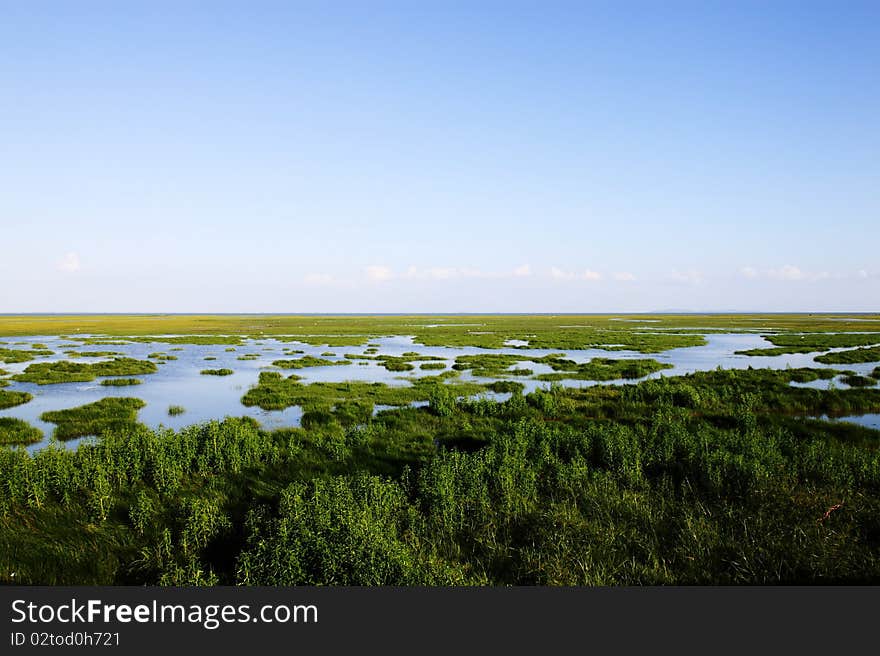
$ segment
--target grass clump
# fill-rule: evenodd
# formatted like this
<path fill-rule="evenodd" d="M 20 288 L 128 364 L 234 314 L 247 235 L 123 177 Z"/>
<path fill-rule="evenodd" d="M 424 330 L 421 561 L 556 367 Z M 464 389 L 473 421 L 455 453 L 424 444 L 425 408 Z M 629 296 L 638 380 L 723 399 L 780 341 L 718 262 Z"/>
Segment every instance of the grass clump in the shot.
<path fill-rule="evenodd" d="M 830 353 L 816 357 L 814 361 L 826 364 L 851 364 L 875 362 L 880 361 L 880 346 L 876 346 L 871 348 L 860 348 Z"/>
<path fill-rule="evenodd" d="M 42 432 L 25 421 L 17 418 L 7 417 L 0 417 L 0 445 L 27 444 L 35 443 L 40 441 L 44 438 Z"/>
<path fill-rule="evenodd" d="M 30 393 L 18 391 L 11 391 L 3 389 L 0 389 L 0 409 L 4 409 L 20 405 L 30 401 L 34 398 Z"/>
<path fill-rule="evenodd" d="M 101 386 L 130 386 L 143 384 L 141 380 L 136 378 L 110 378 L 109 379 L 105 379 L 100 382 Z"/>
<path fill-rule="evenodd" d="M 41 385 L 74 382 L 89 382 L 104 376 L 129 376 L 155 373 L 157 369 L 156 365 L 152 362 L 126 358 L 116 358 L 111 360 L 94 363 L 83 363 L 66 361 L 35 363 L 28 366 L 23 373 L 13 376 L 15 381 L 35 383 Z"/>
<path fill-rule="evenodd" d="M 487 389 L 493 392 L 500 393 L 522 393 L 524 386 L 523 384 L 517 381 L 501 380 L 503 381 L 494 381 L 486 385 Z"/>
<path fill-rule="evenodd" d="M 214 356 L 206 356 L 202 359 L 205 361 L 214 361 L 218 359 Z"/>
<path fill-rule="evenodd" d="M 426 362 L 419 365 L 420 370 L 441 370 L 446 368 L 446 362 Z"/>
<path fill-rule="evenodd" d="M 164 353 L 160 352 L 156 352 L 148 355 L 147 358 L 154 359 L 158 361 L 173 361 L 178 359 L 177 356 Z"/>
<path fill-rule="evenodd" d="M 137 412 L 146 405 L 141 399 L 126 397 L 108 397 L 92 403 L 64 410 L 44 412 L 39 418 L 44 421 L 56 424 L 54 435 L 57 439 L 63 440 L 92 435 L 99 436 L 110 431 L 124 432 L 133 430 L 136 426 Z"/>
<path fill-rule="evenodd" d="M 182 414 L 185 412 L 185 408 L 180 405 L 170 405 L 167 412 L 169 416 L 177 416 Z"/>
<path fill-rule="evenodd" d="M 284 377 L 278 372 L 261 372 L 258 384 L 250 389 L 241 400 L 245 406 L 258 406 L 266 410 L 278 410 L 297 405 L 306 408 L 322 408 L 328 410 L 338 403 L 353 402 L 401 406 L 417 401 L 428 401 L 439 387 L 447 393 L 459 396 L 468 396 L 485 390 L 484 386 L 473 383 L 444 384 L 444 379 L 437 377 L 412 378 L 412 384 L 391 386 L 380 383 L 354 382 L 301 384 L 298 376 Z"/>
<path fill-rule="evenodd" d="M 788 354 L 804 354 L 811 353 L 826 349 L 809 346 L 782 346 L 778 347 L 760 348 L 741 350 L 735 351 L 735 354 L 739 355 L 771 357 Z"/>
<path fill-rule="evenodd" d="M 348 360 L 344 360 L 334 361 L 307 355 L 300 358 L 292 359 L 273 360 L 272 365 L 284 369 L 298 369 L 310 367 L 348 365 L 352 363 Z"/>
<path fill-rule="evenodd" d="M 123 355 L 120 352 L 112 351 L 92 350 L 94 351 L 83 351 L 67 350 L 64 354 L 71 358 L 84 357 L 114 357 Z"/>
<path fill-rule="evenodd" d="M 566 359 L 544 361 L 560 373 L 540 374 L 535 378 L 543 381 L 566 380 L 581 380 L 602 381 L 618 379 L 637 379 L 665 369 L 672 368 L 672 365 L 651 359 L 641 359 L 623 360 L 604 358 L 593 358 L 590 362 L 578 364 Z"/>
<path fill-rule="evenodd" d="M 249 361 L 258 360 L 261 356 L 257 353 L 250 353 L 248 354 L 244 354 L 237 357 L 237 360 L 244 361 Z"/>
<path fill-rule="evenodd" d="M 20 363 L 33 360 L 38 357 L 52 355 L 52 352 L 47 350 L 32 350 L 14 349 L 0 348 L 0 361 L 9 364 Z"/>
<path fill-rule="evenodd" d="M 225 368 L 221 368 L 219 369 L 205 369 L 200 371 L 200 375 L 225 376 L 231 375 L 235 372 L 231 369 Z"/>
<path fill-rule="evenodd" d="M 872 377 L 857 375 L 859 374 L 849 374 L 841 377 L 841 382 L 842 382 L 851 387 L 870 387 L 876 385 L 878 381 Z"/>

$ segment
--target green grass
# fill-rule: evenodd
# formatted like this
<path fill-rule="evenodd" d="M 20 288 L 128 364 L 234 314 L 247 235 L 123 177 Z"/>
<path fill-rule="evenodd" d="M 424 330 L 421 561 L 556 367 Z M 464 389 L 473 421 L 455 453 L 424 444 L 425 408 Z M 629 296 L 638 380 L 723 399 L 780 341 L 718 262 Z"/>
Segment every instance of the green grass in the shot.
<path fill-rule="evenodd" d="M 14 349 L 0 348 L 0 361 L 9 364 L 20 363 L 30 361 L 43 356 L 53 355 L 53 352 L 46 350 L 32 350 Z"/>
<path fill-rule="evenodd" d="M 603 381 L 623 378 L 628 379 L 640 378 L 673 366 L 650 359 L 624 359 L 594 358 L 586 363 L 577 363 L 560 355 L 552 355 L 537 357 L 521 356 L 505 354 L 488 353 L 478 355 L 457 357 L 453 369 L 460 371 L 470 370 L 474 376 L 494 378 L 515 375 L 531 375 L 532 369 L 510 369 L 520 362 L 530 362 L 550 366 L 555 372 L 537 375 L 536 379 L 545 381 L 572 380 L 588 380 Z"/>
<path fill-rule="evenodd" d="M 244 354 L 237 357 L 237 360 L 243 361 L 247 361 L 258 360 L 261 356 L 257 353 L 250 353 L 248 354 Z"/>
<path fill-rule="evenodd" d="M 0 409 L 5 409 L 26 403 L 32 400 L 34 398 L 30 393 L 17 391 L 11 391 L 3 389 L 0 389 Z"/>
<path fill-rule="evenodd" d="M 850 374 L 842 377 L 840 381 L 852 387 L 869 387 L 877 385 L 878 381 L 872 377 L 863 376 L 856 374 Z"/>
<path fill-rule="evenodd" d="M 446 368 L 446 362 L 426 362 L 421 364 L 420 364 L 419 368 L 423 370 L 441 370 Z"/>
<path fill-rule="evenodd" d="M 372 403 L 390 399 L 404 404 L 406 391 L 364 384 L 304 385 L 264 371 L 260 385 L 277 385 L 283 395 L 302 397 L 305 428 L 266 432 L 250 419 L 229 419 L 170 432 L 133 425 L 71 450 L 51 446 L 35 453 L 0 448 L 0 581 L 26 584 L 231 585 L 607 585 L 872 584 L 880 583 L 880 433 L 859 426 L 808 419 L 821 414 L 876 412 L 880 406 L 880 389 L 825 390 L 791 387 L 792 380 L 826 376 L 826 370 L 764 370 L 711 371 L 630 385 L 544 390 L 503 401 L 463 400 L 440 378 L 428 382 L 430 406 L 371 413 Z"/>
<path fill-rule="evenodd" d="M 402 356 L 358 354 L 345 354 L 346 360 L 365 361 L 374 361 L 389 371 L 397 372 L 410 371 L 416 367 L 411 363 L 427 361 L 428 367 L 422 366 L 419 368 L 426 369 L 445 369 L 446 365 L 441 361 L 445 361 L 445 358 L 435 356 L 421 355 L 415 352 L 406 352 Z"/>
<path fill-rule="evenodd" d="M 258 384 L 247 391 L 241 402 L 246 406 L 258 406 L 266 410 L 278 410 L 293 406 L 330 408 L 340 402 L 355 402 L 385 405 L 406 405 L 414 401 L 430 400 L 436 394 L 467 396 L 485 390 L 484 386 L 471 383 L 444 384 L 445 378 L 426 377 L 413 379 L 411 385 L 388 386 L 382 383 L 350 382 L 301 384 L 298 376 L 283 377 L 279 372 L 261 372 Z"/>
<path fill-rule="evenodd" d="M 816 357 L 815 360 L 824 364 L 851 364 L 872 362 L 876 362 L 880 361 L 880 346 L 870 348 L 860 348 L 830 353 Z"/>
<path fill-rule="evenodd" d="M 185 413 L 185 407 L 178 405 L 170 405 L 168 409 L 168 416 L 177 416 Z"/>
<path fill-rule="evenodd" d="M 41 431 L 20 419 L 9 417 L 0 417 L 0 445 L 10 445 L 29 444 L 39 442 L 43 439 L 43 435 Z"/>
<path fill-rule="evenodd" d="M 788 354 L 805 354 L 827 349 L 822 347 L 804 346 L 781 346 L 779 347 L 748 349 L 735 351 L 735 354 L 742 355 L 772 357 Z"/>
<path fill-rule="evenodd" d="M 63 440 L 92 435 L 101 435 L 111 431 L 125 432 L 133 430 L 136 426 L 138 410 L 145 406 L 145 402 L 137 398 L 119 397 L 108 397 L 92 403 L 64 410 L 44 412 L 39 418 L 43 421 L 56 424 L 54 435 L 56 439 Z"/>
<path fill-rule="evenodd" d="M 213 361 L 217 360 L 217 358 L 213 356 L 206 356 L 202 359 L 205 361 Z"/>
<path fill-rule="evenodd" d="M 802 314 L 736 315 L 695 315 L 481 315 L 447 316 L 413 315 L 409 316 L 179 315 L 55 315 L 51 316 L 11 315 L 0 317 L 0 335 L 68 334 L 82 332 L 98 335 L 121 336 L 139 341 L 178 344 L 219 344 L 240 345 L 245 337 L 268 337 L 330 347 L 364 345 L 379 337 L 390 335 L 415 335 L 416 343 L 434 346 L 471 346 L 500 349 L 508 339 L 528 341 L 531 347 L 565 350 L 592 347 L 614 350 L 629 349 L 653 353 L 677 347 L 695 346 L 706 343 L 702 334 L 716 332 L 753 332 L 766 335 L 775 345 L 859 346 L 877 342 L 855 333 L 873 330 L 880 336 L 880 322 L 864 321 L 880 315 Z M 820 334 L 820 339 L 802 340 L 801 332 Z M 851 333 L 843 336 L 830 333 Z"/>
<path fill-rule="evenodd" d="M 859 330 L 854 326 L 840 329 L 842 334 L 823 334 L 818 330 L 819 326 L 812 326 L 808 323 L 801 328 L 809 334 L 789 334 L 765 335 L 766 339 L 778 347 L 803 348 L 810 348 L 814 351 L 836 348 L 874 345 L 880 343 L 880 322 L 875 327 L 870 323 L 866 323 L 861 330 L 868 331 L 872 328 L 876 328 L 875 332 L 857 333 L 846 334 L 846 330 Z M 795 350 L 790 352 L 804 352 Z"/>
<path fill-rule="evenodd" d="M 108 379 L 104 379 L 99 383 L 103 386 L 127 386 L 138 385 L 143 384 L 141 380 L 134 378 L 110 378 Z"/>
<path fill-rule="evenodd" d="M 517 381 L 501 380 L 503 381 L 495 381 L 486 385 L 488 390 L 498 393 L 520 393 L 524 390 L 524 385 Z"/>
<path fill-rule="evenodd" d="M 30 364 L 23 373 L 12 376 L 15 381 L 35 383 L 41 385 L 75 382 L 89 382 L 103 376 L 129 376 L 155 373 L 157 369 L 156 365 L 152 362 L 126 358 L 117 358 L 110 360 L 94 363 L 86 363 L 63 361 L 38 363 Z"/>
<path fill-rule="evenodd" d="M 292 359 L 281 359 L 273 361 L 271 365 L 284 369 L 298 369 L 310 367 L 344 365 L 348 365 L 352 363 L 348 360 L 342 360 L 334 361 L 307 355 L 300 358 Z"/>
<path fill-rule="evenodd" d="M 221 368 L 219 369 L 205 369 L 200 371 L 200 375 L 223 376 L 231 375 L 235 372 L 231 369 L 225 368 Z"/>
<path fill-rule="evenodd" d="M 153 352 L 155 353 L 150 353 L 147 357 L 151 359 L 162 361 L 173 361 L 178 359 L 177 356 L 171 355 L 165 353 L 159 352 Z"/>
<path fill-rule="evenodd" d="M 64 354 L 71 358 L 84 357 L 113 357 L 122 355 L 121 353 L 114 351 L 100 351 L 102 350 L 83 351 L 67 350 Z"/>

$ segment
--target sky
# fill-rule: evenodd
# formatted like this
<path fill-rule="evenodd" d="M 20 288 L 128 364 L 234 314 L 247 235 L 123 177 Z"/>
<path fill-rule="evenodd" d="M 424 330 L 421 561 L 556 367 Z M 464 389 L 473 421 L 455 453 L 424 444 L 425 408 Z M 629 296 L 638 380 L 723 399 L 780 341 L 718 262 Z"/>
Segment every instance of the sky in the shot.
<path fill-rule="evenodd" d="M 880 311 L 880 10 L 878 2 L 457 2 L 62 2 L 0 0 L 0 312 L 487 312 Z"/>

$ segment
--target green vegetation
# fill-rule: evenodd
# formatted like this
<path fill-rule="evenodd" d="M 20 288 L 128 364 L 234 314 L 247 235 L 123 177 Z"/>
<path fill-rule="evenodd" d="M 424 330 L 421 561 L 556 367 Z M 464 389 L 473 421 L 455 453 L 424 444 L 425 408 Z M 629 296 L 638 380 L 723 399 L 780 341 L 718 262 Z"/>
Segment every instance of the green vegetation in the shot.
<path fill-rule="evenodd" d="M 183 414 L 185 411 L 185 407 L 178 405 L 170 405 L 168 409 L 168 416 L 177 416 Z"/>
<path fill-rule="evenodd" d="M 487 389 L 496 393 L 520 393 L 524 390 L 524 385 L 517 381 L 501 380 L 503 381 L 495 381 L 486 385 Z"/>
<path fill-rule="evenodd" d="M 65 440 L 77 437 L 93 435 L 98 436 L 110 431 L 119 431 L 123 432 L 136 430 L 137 411 L 146 405 L 141 399 L 122 397 L 108 397 L 92 403 L 64 410 L 45 412 L 39 417 L 43 421 L 56 424 L 54 435 L 56 439 Z"/>
<path fill-rule="evenodd" d="M 650 359 L 624 359 L 594 358 L 586 363 L 577 363 L 558 354 L 536 357 L 492 353 L 469 356 L 458 356 L 452 368 L 459 371 L 470 370 L 474 376 L 494 378 L 515 375 L 532 375 L 532 369 L 510 369 L 515 365 L 525 361 L 550 366 L 556 373 L 539 374 L 536 378 L 543 381 L 574 380 L 590 380 L 603 381 L 617 379 L 633 379 L 640 378 L 673 366 Z"/>
<path fill-rule="evenodd" d="M 0 417 L 0 445 L 25 444 L 37 443 L 43 439 L 43 435 L 41 431 L 20 419 L 8 417 Z"/>
<path fill-rule="evenodd" d="M 205 369 L 200 371 L 200 375 L 225 376 L 231 375 L 235 372 L 231 369 L 225 368 L 221 368 L 219 369 Z"/>
<path fill-rule="evenodd" d="M 415 335 L 416 343 L 434 346 L 469 346 L 500 348 L 509 340 L 526 340 L 531 348 L 568 349 L 594 347 L 614 350 L 629 349 L 653 353 L 676 347 L 696 346 L 704 343 L 703 334 L 715 332 L 752 332 L 766 335 L 775 346 L 862 346 L 876 343 L 880 330 L 880 315 L 846 315 L 771 314 L 765 315 L 559 315 L 372 316 L 214 315 L 96 315 L 0 316 L 0 335 L 23 335 L 86 333 L 96 335 L 123 336 L 133 341 L 178 344 L 217 344 L 240 345 L 248 337 L 272 337 L 281 341 L 333 347 L 363 345 L 386 335 Z M 803 332 L 827 334 L 824 343 L 801 340 Z M 76 338 L 84 342 L 109 341 L 105 338 Z M 855 335 L 872 329 L 875 333 L 872 343 L 870 335 Z M 851 333 L 844 336 L 831 333 Z"/>
<path fill-rule="evenodd" d="M 446 368 L 446 362 L 426 362 L 421 364 L 419 368 L 423 370 L 441 370 Z"/>
<path fill-rule="evenodd" d="M 14 375 L 13 379 L 17 381 L 35 383 L 41 385 L 74 382 L 90 382 L 98 377 L 109 376 L 131 376 L 155 373 L 157 369 L 156 365 L 152 362 L 126 358 L 115 358 L 111 360 L 94 363 L 84 363 L 64 361 L 36 363 L 29 365 L 22 374 Z"/>
<path fill-rule="evenodd" d="M 735 354 L 741 355 L 773 357 L 788 354 L 803 354 L 812 353 L 817 351 L 826 350 L 823 348 L 818 348 L 810 346 L 780 346 L 782 347 L 761 348 L 741 350 L 735 351 Z"/>
<path fill-rule="evenodd" d="M 11 364 L 30 361 L 38 357 L 53 355 L 52 351 L 39 350 L 7 349 L 5 348 L 0 348 L 0 362 Z"/>
<path fill-rule="evenodd" d="M 258 406 L 265 410 L 278 410 L 292 406 L 301 406 L 305 409 L 328 409 L 339 403 L 354 402 L 366 405 L 371 404 L 403 406 L 416 401 L 430 400 L 439 394 L 452 397 L 472 395 L 486 389 L 483 385 L 471 383 L 444 384 L 445 378 L 437 377 L 414 378 L 411 385 L 390 386 L 380 383 L 353 382 L 301 384 L 298 376 L 283 377 L 279 372 L 261 372 L 258 384 L 250 389 L 241 400 L 245 406 Z"/>
<path fill-rule="evenodd" d="M 213 356 L 206 356 L 202 359 L 205 361 L 213 361 L 217 360 L 217 358 Z"/>
<path fill-rule="evenodd" d="M 665 369 L 672 368 L 672 365 L 658 362 L 652 359 L 617 360 L 606 358 L 593 358 L 590 362 L 577 364 L 565 359 L 544 360 L 544 362 L 560 373 L 536 375 L 537 380 L 551 381 L 568 379 L 602 381 L 618 379 L 637 379 Z"/>
<path fill-rule="evenodd" d="M 863 333 L 859 332 L 847 334 L 845 330 L 860 330 L 853 326 L 847 329 L 841 328 L 841 334 L 823 334 L 817 326 L 804 326 L 804 330 L 812 331 L 805 334 L 787 334 L 765 335 L 766 339 L 778 347 L 809 348 L 813 351 L 825 350 L 837 348 L 874 345 L 880 343 L 880 323 L 876 326 L 869 324 L 864 325 L 861 330 L 867 330 L 874 327 L 878 330 L 873 333 Z M 788 351 L 792 352 L 803 352 L 801 351 Z"/>
<path fill-rule="evenodd" d="M 244 354 L 237 357 L 237 360 L 246 361 L 258 360 L 261 356 L 257 353 L 250 353 L 248 354 Z"/>
<path fill-rule="evenodd" d="M 876 385 L 878 381 L 872 377 L 863 376 L 856 374 L 850 374 L 842 377 L 841 381 L 847 385 L 854 387 L 870 387 Z"/>
<path fill-rule="evenodd" d="M 114 351 L 102 351 L 98 350 L 90 351 L 83 351 L 67 350 L 64 354 L 71 358 L 84 357 L 113 357 L 122 355 L 121 353 Z"/>
<path fill-rule="evenodd" d="M 872 378 L 880 380 L 880 366 L 878 366 L 872 371 L 871 376 Z"/>
<path fill-rule="evenodd" d="M 553 585 L 847 583 L 880 583 L 880 433 L 851 424 L 811 420 L 807 417 L 880 411 L 880 389 L 823 390 L 790 386 L 793 381 L 827 376 L 830 370 L 762 370 L 711 371 L 632 385 L 540 390 L 525 396 L 512 389 L 509 401 L 466 400 L 458 386 L 431 379 L 422 388 L 363 384 L 303 385 L 276 372 L 262 372 L 258 395 L 272 392 L 306 408 L 305 428 L 266 432 L 250 419 L 216 421 L 178 431 L 152 431 L 137 425 L 105 430 L 101 439 L 72 450 L 51 446 L 35 453 L 0 448 L 0 582 L 50 584 L 208 585 L 546 584 Z M 403 407 L 371 417 L 371 403 L 403 405 L 425 395 L 430 402 L 425 408 Z"/>
<path fill-rule="evenodd" d="M 11 391 L 3 389 L 0 389 L 0 409 L 5 409 L 26 403 L 32 400 L 33 397 L 30 393 L 17 391 Z"/>
<path fill-rule="evenodd" d="M 321 355 L 325 357 L 335 357 L 336 355 L 336 353 L 331 351 L 326 351 L 321 353 Z"/>
<path fill-rule="evenodd" d="M 141 380 L 134 378 L 109 378 L 101 381 L 100 384 L 103 386 L 127 386 L 138 385 L 143 384 Z"/>
<path fill-rule="evenodd" d="M 872 362 L 876 362 L 880 361 L 880 346 L 870 348 L 860 348 L 830 353 L 816 357 L 815 361 L 825 364 L 851 364 Z"/>
<path fill-rule="evenodd" d="M 414 369 L 413 362 L 429 361 L 426 363 L 432 365 L 427 367 L 421 366 L 422 369 L 445 369 L 446 365 L 438 361 L 445 361 L 445 358 L 434 356 L 421 355 L 415 352 L 406 352 L 402 356 L 380 355 L 373 355 L 345 354 L 345 358 L 349 360 L 364 361 L 362 360 L 374 361 L 389 371 L 409 371 Z"/>
<path fill-rule="evenodd" d="M 352 363 L 348 360 L 342 360 L 334 361 L 307 355 L 297 359 L 279 360 L 272 361 L 272 365 L 284 369 L 298 369 L 310 367 L 342 365 L 348 365 Z"/>
<path fill-rule="evenodd" d="M 148 358 L 157 360 L 162 361 L 173 361 L 178 359 L 177 356 L 171 355 L 164 353 L 159 352 L 155 352 L 148 355 Z"/>

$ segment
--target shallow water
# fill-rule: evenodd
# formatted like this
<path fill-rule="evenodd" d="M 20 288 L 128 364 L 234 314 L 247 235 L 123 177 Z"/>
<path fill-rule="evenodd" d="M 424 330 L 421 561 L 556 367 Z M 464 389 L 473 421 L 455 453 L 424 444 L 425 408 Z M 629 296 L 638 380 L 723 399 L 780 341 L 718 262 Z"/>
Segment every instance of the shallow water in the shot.
<path fill-rule="evenodd" d="M 158 373 L 137 376 L 144 384 L 128 387 L 104 387 L 99 382 L 40 385 L 13 381 L 6 389 L 30 392 L 35 397 L 28 403 L 0 411 L 0 416 L 20 417 L 50 435 L 55 426 L 38 419 L 43 412 L 74 407 L 110 396 L 130 396 L 142 399 L 147 404 L 139 413 L 139 420 L 152 427 L 177 428 L 227 416 L 251 416 L 267 428 L 298 426 L 303 413 L 298 406 L 275 412 L 245 407 L 239 402 L 248 388 L 255 384 L 261 370 L 279 370 L 271 365 L 272 360 L 298 358 L 302 354 L 284 354 L 284 348 L 300 350 L 305 354 L 336 361 L 343 360 L 346 353 L 363 354 L 368 346 L 346 347 L 314 346 L 268 338 L 246 341 L 232 352 L 227 352 L 228 345 L 199 345 L 133 342 L 119 345 L 85 345 L 56 337 L 36 336 L 6 340 L 22 348 L 32 344 L 44 344 L 56 354 L 25 363 L 0 365 L 10 373 L 20 373 L 31 363 L 71 359 L 63 351 L 115 351 L 125 356 L 146 360 L 150 353 L 159 352 L 175 356 L 176 360 L 157 362 Z M 502 353 L 528 357 L 564 353 L 567 358 L 582 364 L 598 356 L 618 359 L 651 358 L 670 364 L 673 368 L 652 374 L 644 379 L 680 375 L 722 367 L 726 369 L 819 367 L 845 369 L 868 375 L 877 364 L 823 365 L 812 360 L 817 353 L 757 357 L 734 354 L 738 350 L 772 347 L 761 335 L 746 333 L 715 333 L 706 335 L 707 345 L 673 349 L 657 354 L 647 354 L 631 351 L 532 349 L 515 340 L 506 348 L 442 347 L 417 345 L 409 335 L 370 340 L 378 349 L 377 355 L 400 356 L 409 351 L 445 358 L 446 369 L 451 368 L 457 356 Z M 381 382 L 390 385 L 408 385 L 406 378 L 437 375 L 445 370 L 420 370 L 417 360 L 412 371 L 392 373 L 374 361 L 356 360 L 351 365 L 311 367 L 281 373 L 296 373 L 305 383 L 355 381 Z M 560 381 L 563 386 L 584 387 L 600 384 L 632 384 L 639 381 L 619 379 L 610 381 Z M 524 384 L 526 393 L 551 384 L 524 377 L 511 377 Z M 527 367 L 537 374 L 553 372 L 550 366 L 524 361 L 511 368 Z M 230 368 L 236 373 L 223 377 L 200 375 L 200 369 Z M 810 387 L 826 388 L 831 384 L 838 388 L 847 388 L 841 381 L 820 381 L 803 384 Z M 458 380 L 488 382 L 492 379 L 474 377 L 470 371 L 464 371 Z M 168 415 L 169 405 L 182 405 L 187 411 L 177 416 Z M 95 362 L 106 358 L 81 357 L 74 361 Z M 256 360 L 237 360 L 244 354 L 255 354 Z M 486 398 L 503 399 L 507 396 L 487 393 Z M 46 441 L 28 448 L 35 449 L 45 446 Z M 321 355 L 331 350 L 335 356 Z"/>

